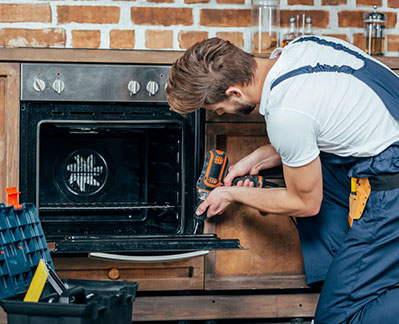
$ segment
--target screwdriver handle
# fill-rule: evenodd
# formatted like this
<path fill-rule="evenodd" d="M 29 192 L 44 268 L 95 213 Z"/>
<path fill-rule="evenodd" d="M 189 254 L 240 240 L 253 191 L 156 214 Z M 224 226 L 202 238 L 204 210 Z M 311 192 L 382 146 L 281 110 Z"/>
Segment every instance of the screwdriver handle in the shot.
<path fill-rule="evenodd" d="M 198 207 L 203 201 L 199 199 L 198 200 L 197 198 L 196 203 L 194 210 L 194 214 L 193 216 L 196 221 L 203 222 L 205 220 L 207 212 L 207 210 L 203 213 L 199 215 L 196 214 L 196 209 L 197 211 Z"/>

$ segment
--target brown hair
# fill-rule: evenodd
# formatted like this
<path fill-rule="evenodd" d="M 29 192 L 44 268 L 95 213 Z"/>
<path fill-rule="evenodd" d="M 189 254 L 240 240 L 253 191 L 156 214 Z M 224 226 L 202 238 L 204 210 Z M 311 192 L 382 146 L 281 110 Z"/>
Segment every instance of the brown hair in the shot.
<path fill-rule="evenodd" d="M 169 74 L 166 91 L 171 109 L 181 114 L 190 113 L 204 106 L 221 102 L 227 99 L 226 90 L 233 85 L 247 85 L 251 83 L 254 77 L 254 73 L 256 66 L 256 62 L 253 55 L 247 53 L 232 44 L 228 41 L 214 37 L 197 43 L 187 50 L 172 66 Z"/>

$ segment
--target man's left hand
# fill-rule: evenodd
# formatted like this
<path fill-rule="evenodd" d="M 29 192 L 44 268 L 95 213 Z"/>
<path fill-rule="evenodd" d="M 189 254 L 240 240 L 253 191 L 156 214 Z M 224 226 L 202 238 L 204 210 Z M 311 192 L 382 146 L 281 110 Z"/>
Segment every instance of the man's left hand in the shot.
<path fill-rule="evenodd" d="M 204 202 L 198 206 L 195 214 L 200 215 L 206 211 L 207 211 L 207 217 L 212 217 L 219 214 L 222 214 L 226 209 L 233 201 L 233 197 L 230 192 L 230 191 L 235 188 L 231 187 L 219 187 L 212 190 Z"/>

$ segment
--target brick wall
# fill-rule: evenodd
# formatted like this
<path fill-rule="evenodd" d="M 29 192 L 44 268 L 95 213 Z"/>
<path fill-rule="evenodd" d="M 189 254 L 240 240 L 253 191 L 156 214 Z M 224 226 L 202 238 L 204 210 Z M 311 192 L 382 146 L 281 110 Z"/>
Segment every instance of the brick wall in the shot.
<path fill-rule="evenodd" d="M 0 47 L 32 47 L 103 48 L 152 49 L 184 49 L 202 38 L 217 36 L 228 39 L 245 50 L 250 50 L 250 0 L 95 0 L 88 1 L 58 0 L 48 1 L 40 0 L 1 0 L 0 5 Z M 399 0 L 280 0 L 282 28 L 287 26 L 289 15 L 300 13 L 310 13 L 313 19 L 314 33 L 322 35 L 333 35 L 347 40 L 363 48 L 363 13 L 371 10 L 372 4 L 377 4 L 387 15 L 386 31 L 387 39 L 386 45 L 387 55 L 399 55 L 399 25 L 398 20 Z"/>

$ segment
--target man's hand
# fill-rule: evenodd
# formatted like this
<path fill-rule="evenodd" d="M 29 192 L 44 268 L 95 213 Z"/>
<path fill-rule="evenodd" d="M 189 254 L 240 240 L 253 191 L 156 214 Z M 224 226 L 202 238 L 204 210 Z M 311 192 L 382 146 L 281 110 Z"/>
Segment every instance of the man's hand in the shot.
<path fill-rule="evenodd" d="M 232 196 L 230 192 L 232 188 L 226 187 L 219 187 L 212 190 L 204 202 L 198 206 L 195 214 L 200 215 L 206 211 L 207 211 L 207 217 L 211 217 L 223 213 L 230 204 L 234 201 Z"/>
<path fill-rule="evenodd" d="M 276 166 L 281 165 L 281 160 L 280 156 L 270 144 L 260 147 L 253 152 L 242 159 L 235 164 L 230 167 L 228 173 L 224 179 L 225 186 L 231 186 L 234 178 L 244 176 L 249 174 L 254 175 L 258 174 L 260 170 L 271 168 Z M 249 181 L 244 182 L 240 181 L 236 186 L 242 186 L 251 187 L 254 185 Z"/>

